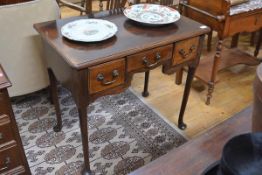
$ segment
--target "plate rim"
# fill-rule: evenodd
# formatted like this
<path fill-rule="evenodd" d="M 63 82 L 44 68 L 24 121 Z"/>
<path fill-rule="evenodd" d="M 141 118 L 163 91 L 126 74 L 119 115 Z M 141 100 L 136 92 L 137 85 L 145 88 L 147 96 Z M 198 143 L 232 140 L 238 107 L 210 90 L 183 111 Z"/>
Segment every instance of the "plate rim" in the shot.
<path fill-rule="evenodd" d="M 159 4 L 143 3 L 139 3 L 141 4 L 135 4 L 124 9 L 123 13 L 127 18 L 140 23 L 151 25 L 162 25 L 169 24 L 173 23 L 177 21 L 181 18 L 181 15 L 178 10 L 171 8 L 171 7 Z M 132 9 L 133 6 L 138 6 L 140 5 L 145 5 L 160 6 L 164 7 L 170 10 L 171 11 L 175 11 L 175 14 L 176 12 L 179 16 L 180 17 L 176 19 L 176 20 L 168 22 L 156 23 L 152 23 L 144 21 L 138 20 L 136 19 L 138 18 L 133 18 L 127 15 L 126 11 Z"/>
<path fill-rule="evenodd" d="M 66 38 L 73 41 L 86 42 L 98 42 L 106 40 L 114 36 L 115 36 L 118 31 L 118 28 L 116 24 L 108 20 L 100 19 L 93 18 L 90 18 L 86 19 L 78 19 L 68 22 L 61 27 L 60 32 L 61 30 L 61 35 Z M 65 27 L 71 23 L 81 21 L 88 21 L 86 20 L 93 21 L 98 21 L 112 24 L 114 27 L 114 32 L 110 35 L 108 37 L 94 40 L 76 39 L 71 37 L 69 37 L 63 33 L 65 32 L 63 31 Z"/>

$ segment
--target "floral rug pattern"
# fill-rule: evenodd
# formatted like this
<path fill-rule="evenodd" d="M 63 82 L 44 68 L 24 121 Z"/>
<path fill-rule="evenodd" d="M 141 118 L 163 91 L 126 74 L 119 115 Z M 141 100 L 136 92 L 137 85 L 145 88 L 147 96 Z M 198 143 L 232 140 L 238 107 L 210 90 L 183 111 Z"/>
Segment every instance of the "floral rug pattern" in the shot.
<path fill-rule="evenodd" d="M 90 105 L 88 110 L 89 124 L 89 154 L 92 172 L 97 175 L 109 175 L 114 174 L 119 175 L 126 174 L 144 165 L 186 142 L 186 139 L 173 128 L 129 90 L 117 95 L 104 97 L 100 98 Z M 52 129 L 56 122 L 55 115 L 54 106 L 50 104 L 47 91 L 45 90 L 25 96 L 12 99 L 13 107 L 28 162 L 33 175 L 75 175 L 80 174 L 83 162 L 83 157 L 79 125 L 78 114 L 75 104 L 69 92 L 63 88 L 59 88 L 59 96 L 62 113 L 63 123 L 63 127 L 61 132 L 55 133 Z"/>

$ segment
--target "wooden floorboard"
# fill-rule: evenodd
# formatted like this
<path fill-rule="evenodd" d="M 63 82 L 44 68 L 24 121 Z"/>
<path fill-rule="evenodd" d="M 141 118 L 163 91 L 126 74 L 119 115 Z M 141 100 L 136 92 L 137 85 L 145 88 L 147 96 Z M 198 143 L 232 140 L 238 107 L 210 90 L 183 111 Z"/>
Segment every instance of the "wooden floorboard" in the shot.
<path fill-rule="evenodd" d="M 157 159 L 141 168 L 130 174 L 131 175 L 200 175 L 211 163 L 215 162 L 220 159 L 222 149 L 225 143 L 231 138 L 242 133 L 246 133 L 251 131 L 251 107 L 248 107 L 228 120 L 209 130 L 205 133 L 200 136 L 173 150 L 169 152 L 165 155 Z"/>

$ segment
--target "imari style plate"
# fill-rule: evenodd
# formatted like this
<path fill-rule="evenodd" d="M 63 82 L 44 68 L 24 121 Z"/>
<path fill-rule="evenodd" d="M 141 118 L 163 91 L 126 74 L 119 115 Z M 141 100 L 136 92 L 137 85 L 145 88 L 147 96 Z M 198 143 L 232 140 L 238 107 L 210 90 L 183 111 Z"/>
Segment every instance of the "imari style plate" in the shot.
<path fill-rule="evenodd" d="M 109 21 L 98 19 L 82 19 L 74 21 L 73 21 L 66 24 L 61 28 L 61 32 L 63 36 L 71 40 L 85 42 L 93 42 L 102 41 L 107 39 L 110 38 L 116 34 L 117 30 L 117 26 L 113 23 Z"/>
<path fill-rule="evenodd" d="M 173 23 L 178 20 L 180 19 L 180 15 L 178 11 L 169 7 L 161 5 L 153 4 L 137 4 L 129 7 L 124 10 L 124 15 L 128 18 L 135 21 L 146 24 L 155 25 L 161 25 Z"/>

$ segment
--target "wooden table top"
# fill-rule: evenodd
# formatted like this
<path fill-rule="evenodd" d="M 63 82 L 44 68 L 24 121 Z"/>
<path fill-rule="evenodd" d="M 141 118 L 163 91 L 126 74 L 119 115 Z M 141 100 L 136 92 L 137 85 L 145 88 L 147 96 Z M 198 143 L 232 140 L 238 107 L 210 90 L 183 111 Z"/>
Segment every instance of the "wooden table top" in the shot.
<path fill-rule="evenodd" d="M 249 107 L 234 116 L 226 121 L 213 128 L 196 138 L 175 149 L 172 150 L 163 156 L 144 166 L 129 175 L 199 175 L 210 165 L 220 159 L 222 152 L 223 147 L 228 140 L 235 136 L 243 133 L 247 133 L 251 131 L 251 126 L 252 116 L 251 118 L 252 107 Z"/>
<path fill-rule="evenodd" d="M 63 25 L 71 21 L 88 18 L 87 16 L 74 17 L 70 18 L 47 22 L 36 24 L 34 26 L 35 28 L 48 43 L 60 54 L 71 67 L 77 69 L 82 69 L 87 67 L 93 65 L 108 61 L 114 60 L 143 50 L 150 49 L 168 44 L 191 37 L 197 36 L 208 33 L 211 30 L 207 27 L 200 27 L 204 25 L 182 16 L 180 20 L 172 24 L 157 27 L 143 26 L 128 19 L 122 14 L 118 15 L 114 15 L 103 17 L 101 18 L 110 21 L 116 24 L 118 28 L 117 34 L 113 37 L 107 40 L 101 42 L 89 43 L 71 41 L 63 37 L 62 36 L 60 30 Z"/>

